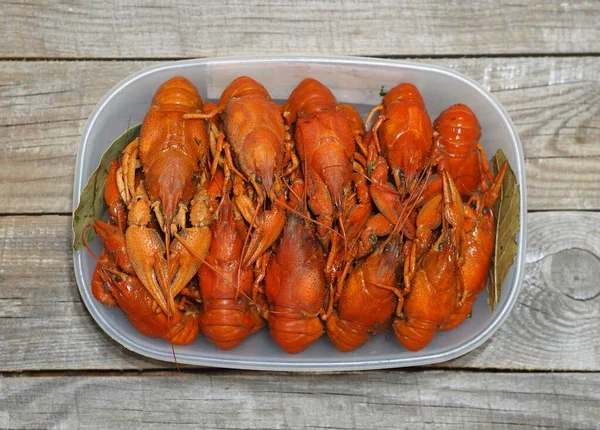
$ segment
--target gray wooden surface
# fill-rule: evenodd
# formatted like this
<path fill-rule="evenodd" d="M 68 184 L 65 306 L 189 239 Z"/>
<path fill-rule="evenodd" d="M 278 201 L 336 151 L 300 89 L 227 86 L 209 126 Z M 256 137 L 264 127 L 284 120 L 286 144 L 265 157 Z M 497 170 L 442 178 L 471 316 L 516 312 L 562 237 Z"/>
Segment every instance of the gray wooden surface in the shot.
<path fill-rule="evenodd" d="M 484 427 L 505 428 L 524 427 L 593 429 L 600 423 L 599 374 L 563 373 L 487 373 L 456 371 L 427 371 L 386 371 L 343 374 L 320 374 L 306 375 L 263 373 L 259 379 L 255 373 L 211 371 L 185 374 L 182 378 L 172 373 L 165 373 L 125 376 L 44 376 L 36 378 L 5 378 L 0 384 L 5 395 L 6 414 L 0 417 L 0 427 L 18 426 L 35 428 L 48 426 L 77 427 L 128 428 L 132 423 L 144 428 L 234 429 L 251 428 L 342 428 L 459 428 L 480 429 Z"/>
<path fill-rule="evenodd" d="M 230 0 L 219 2 L 84 2 L 55 3 L 36 1 L 2 3 L 0 24 L 0 257 L 0 428 L 144 427 L 271 428 L 498 427 L 600 428 L 600 138 L 600 1 L 498 2 L 372 1 L 246 2 Z M 446 66 L 472 77 L 494 93 L 507 109 L 519 132 L 526 158 L 529 201 L 527 263 L 522 292 L 510 317 L 493 338 L 471 353 L 450 362 L 422 368 L 336 374 L 287 374 L 183 368 L 181 377 L 171 364 L 145 359 L 122 348 L 96 326 L 81 301 L 73 276 L 70 230 L 73 173 L 80 134 L 90 112 L 105 92 L 126 76 L 149 65 L 175 59 L 204 56 L 279 54 L 392 56 Z"/>
<path fill-rule="evenodd" d="M 0 49 L 0 55 L 13 58 L 170 58 L 232 55 L 289 54 L 406 55 L 572 54 L 597 52 L 600 33 L 597 19 L 600 6 L 597 1 L 572 1 L 552 0 L 531 4 L 525 0 L 503 1 L 487 0 L 438 2 L 434 0 L 411 0 L 400 3 L 393 0 L 330 1 L 316 0 L 300 1 L 286 0 L 247 3 L 241 0 L 177 1 L 146 2 L 138 0 L 125 4 L 115 0 L 91 3 L 73 2 L 56 4 L 35 0 L 28 2 L 6 2 L 3 8 L 3 43 Z"/>

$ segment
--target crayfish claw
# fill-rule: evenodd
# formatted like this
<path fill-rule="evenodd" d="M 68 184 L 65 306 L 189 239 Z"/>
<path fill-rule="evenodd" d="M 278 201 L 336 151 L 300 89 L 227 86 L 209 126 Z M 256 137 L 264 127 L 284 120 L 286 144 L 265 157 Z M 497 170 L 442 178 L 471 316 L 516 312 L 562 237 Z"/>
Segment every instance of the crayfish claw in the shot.
<path fill-rule="evenodd" d="M 143 226 L 134 225 L 130 225 L 126 233 L 126 241 L 127 251 L 129 255 L 136 274 L 142 283 L 167 315 L 172 315 L 171 309 L 168 305 L 166 292 L 170 290 L 168 287 L 167 275 L 168 271 L 164 244 L 158 233 L 154 230 Z"/>
<path fill-rule="evenodd" d="M 271 247 L 280 235 L 283 230 L 286 220 L 285 212 L 277 209 L 272 209 L 261 213 L 256 217 L 255 230 L 245 253 L 242 258 L 242 268 L 246 269 L 253 265 L 264 252 Z"/>
<path fill-rule="evenodd" d="M 176 237 L 171 246 L 171 264 L 169 273 L 174 274 L 170 284 L 170 291 L 171 297 L 175 297 L 191 280 L 198 271 L 209 250 L 211 241 L 211 233 L 209 227 L 190 227 Z"/>

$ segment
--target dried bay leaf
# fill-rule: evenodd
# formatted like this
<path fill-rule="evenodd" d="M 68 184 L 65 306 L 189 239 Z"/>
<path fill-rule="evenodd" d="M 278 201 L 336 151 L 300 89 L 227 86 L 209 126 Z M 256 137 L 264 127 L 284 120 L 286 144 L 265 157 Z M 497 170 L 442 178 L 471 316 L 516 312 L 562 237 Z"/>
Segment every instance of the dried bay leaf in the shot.
<path fill-rule="evenodd" d="M 72 225 L 73 233 L 73 246 L 74 250 L 78 250 L 83 247 L 84 241 L 89 244 L 95 235 L 95 230 L 85 226 L 91 226 L 95 220 L 101 218 L 106 209 L 106 205 L 104 199 L 104 188 L 109 170 L 112 163 L 122 149 L 140 135 L 141 123 L 131 127 L 120 136 L 114 140 L 102 156 L 99 165 L 90 177 L 80 196 L 80 201 L 73 215 Z"/>
<path fill-rule="evenodd" d="M 503 180 L 499 198 L 494 208 L 495 220 L 495 247 L 490 272 L 491 281 L 488 285 L 488 305 L 492 313 L 500 298 L 502 285 L 513 263 L 518 248 L 516 237 L 520 229 L 520 188 L 516 181 L 516 177 L 509 164 Z M 492 161 L 496 173 L 507 159 L 500 148 L 496 153 Z"/>

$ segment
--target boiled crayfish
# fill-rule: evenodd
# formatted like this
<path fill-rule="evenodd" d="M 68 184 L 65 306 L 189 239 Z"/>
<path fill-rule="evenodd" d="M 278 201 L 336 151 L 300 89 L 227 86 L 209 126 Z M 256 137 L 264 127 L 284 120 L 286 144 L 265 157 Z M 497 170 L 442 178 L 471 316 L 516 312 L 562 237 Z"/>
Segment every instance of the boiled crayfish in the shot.
<path fill-rule="evenodd" d="M 216 104 L 203 102 L 197 89 L 184 77 L 175 77 L 158 88 L 142 126 L 140 137 L 129 144 L 111 166 L 103 194 L 110 213 L 106 222 L 98 220 L 93 225 L 105 244 L 92 279 L 92 294 L 105 305 L 120 307 L 138 332 L 177 344 L 191 343 L 201 330 L 214 346 L 229 351 L 268 323 L 272 339 L 287 353 L 300 353 L 325 333 L 340 351 L 352 351 L 391 326 L 400 344 L 410 350 L 420 350 L 439 332 L 457 327 L 470 313 L 478 293 L 484 288 L 494 246 L 494 206 L 508 165 L 504 164 L 495 178 L 492 174 L 479 141 L 481 128 L 473 111 L 459 103 L 442 112 L 432 125 L 419 90 L 407 82 L 394 87 L 372 111 L 366 124 L 378 113 L 370 131 L 354 107 L 340 103 L 323 83 L 309 78 L 299 83 L 282 106 L 271 99 L 266 87 L 246 75 L 231 82 Z"/>
<path fill-rule="evenodd" d="M 321 83 L 313 79 L 305 79 L 294 90 L 284 106 L 284 115 L 290 127 L 294 127 L 296 145 L 306 177 L 306 190 L 310 207 L 318 219 L 317 233 L 325 248 L 329 243 L 335 218 L 340 220 L 343 201 L 351 186 L 355 148 L 355 133 L 348 119 L 349 115 L 343 111 L 331 91 Z"/>
<path fill-rule="evenodd" d="M 199 323 L 202 331 L 212 343 L 221 349 L 226 350 L 233 348 L 243 341 L 246 337 L 262 328 L 265 321 L 260 317 L 258 308 L 252 305 L 252 296 L 254 281 L 254 275 L 251 269 L 241 267 L 243 245 L 247 232 L 247 228 L 240 216 L 236 216 L 236 210 L 228 195 L 224 195 L 218 217 L 212 226 L 213 236 L 209 252 L 205 259 L 206 264 L 202 265 L 198 273 L 200 292 L 203 302 L 203 310 L 199 319 Z"/>
<path fill-rule="evenodd" d="M 202 111 L 203 104 L 199 92 L 186 78 L 176 77 L 163 84 L 157 91 L 152 101 L 152 105 L 143 122 L 140 136 L 125 149 L 123 156 L 120 189 L 122 197 L 129 209 L 128 218 L 128 227 L 125 234 L 127 252 L 137 275 L 164 312 L 171 316 L 174 310 L 174 297 L 195 275 L 208 251 L 210 243 L 209 216 L 204 187 L 200 179 L 203 175 L 202 168 L 207 162 L 209 140 L 207 121 L 183 119 L 186 114 Z M 152 209 L 164 236 L 164 240 L 156 229 L 150 227 Z M 143 178 L 136 187 L 135 178 L 138 155 Z M 191 227 L 187 224 L 187 211 Z M 177 240 L 171 241 L 173 235 Z"/>
<path fill-rule="evenodd" d="M 396 187 L 400 193 L 413 192 L 418 182 L 419 176 L 427 164 L 433 145 L 433 132 L 430 118 L 425 108 L 425 104 L 419 90 L 413 85 L 409 83 L 403 83 L 391 89 L 383 98 L 382 104 L 374 108 L 370 115 L 370 117 L 378 111 L 379 115 L 372 128 L 374 142 L 390 167 Z"/>

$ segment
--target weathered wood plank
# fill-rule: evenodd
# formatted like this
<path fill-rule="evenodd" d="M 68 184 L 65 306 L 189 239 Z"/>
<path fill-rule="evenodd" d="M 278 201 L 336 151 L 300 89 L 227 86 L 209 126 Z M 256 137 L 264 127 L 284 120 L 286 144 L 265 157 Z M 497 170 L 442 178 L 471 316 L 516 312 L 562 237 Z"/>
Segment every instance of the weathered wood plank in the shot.
<path fill-rule="evenodd" d="M 491 340 L 466 356 L 438 366 L 468 368 L 579 370 L 600 371 L 600 336 L 600 284 L 596 281 L 600 276 L 600 213 L 578 212 L 530 213 L 526 273 L 522 291 L 512 314 Z M 0 371 L 63 369 L 126 369 L 171 368 L 171 365 L 145 359 L 127 351 L 106 336 L 90 317 L 80 300 L 73 274 L 70 246 L 70 216 L 6 216 L 0 218 L 0 340 Z"/>
<path fill-rule="evenodd" d="M 528 210 L 561 210 L 568 208 L 590 210 L 598 210 L 600 202 L 600 156 L 593 157 L 537 158 L 526 159 Z M 595 145 L 600 147 L 600 141 L 596 141 Z"/>
<path fill-rule="evenodd" d="M 527 160 L 529 209 L 600 209 L 600 167 L 600 59 L 593 57 L 562 58 L 443 59 L 426 61 L 452 68 L 476 79 L 493 92 L 508 110 L 520 133 Z M 0 182 L 7 185 L 0 187 L 0 213 L 69 212 L 71 207 L 72 183 L 76 153 L 81 131 L 91 111 L 106 91 L 129 74 L 153 63 L 121 61 L 111 62 L 0 62 L 0 79 L 4 83 L 0 90 L 0 107 L 4 114 L 0 121 L 3 132 L 0 137 Z"/>
<path fill-rule="evenodd" d="M 0 322 L 0 336 L 2 347 L 0 362 L 3 369 L 22 370 L 30 368 L 40 369 L 69 368 L 69 362 L 89 363 L 104 369 L 117 368 L 143 368 L 156 366 L 157 362 L 145 359 L 130 352 L 114 342 L 96 325 L 81 300 L 76 284 L 72 262 L 70 217 L 60 216 L 33 216 L 29 217 L 0 217 Z M 18 363 L 23 360 L 30 362 L 23 366 Z"/>
<path fill-rule="evenodd" d="M 5 113 L 0 120 L 2 132 L 0 139 L 2 151 L 0 155 L 0 202 L 10 209 L 1 212 L 70 212 L 76 154 L 82 130 L 90 114 L 105 92 L 126 76 L 143 67 L 148 63 L 125 62 L 109 63 L 109 67 L 103 67 L 101 63 L 46 63 L 4 62 L 0 68 L 0 79 L 4 84 L 0 89 L 0 108 Z"/>
<path fill-rule="evenodd" d="M 97 3 L 77 2 L 55 4 L 37 0 L 30 2 L 8 2 L 4 4 L 1 22 L 3 44 L 0 50 L 0 57 L 27 58 L 173 58 L 205 56 L 279 54 L 297 53 L 310 55 L 335 53 L 349 55 L 414 55 L 568 53 L 598 52 L 597 41 L 600 37 L 597 21 L 599 6 L 597 2 L 563 2 L 555 0 L 534 4 L 524 1 L 504 1 L 482 0 L 471 2 L 453 2 L 443 6 L 433 0 L 404 2 L 400 5 L 393 1 L 356 0 L 341 2 L 324 2 L 316 0 L 297 2 L 286 0 L 256 3 L 251 6 L 237 0 L 197 2 L 189 0 L 183 2 L 167 1 L 149 5 L 141 1 L 130 2 L 125 5 L 115 0 Z"/>
<path fill-rule="evenodd" d="M 175 373 L 140 376 L 8 377 L 0 378 L 0 395 L 3 399 L 4 411 L 0 416 L 0 426 L 6 428 L 80 428 L 161 428 L 172 426 L 179 428 L 275 428 L 400 428 L 513 428 L 519 426 L 550 428 L 595 428 L 600 420 L 600 374 L 562 373 L 480 373 L 432 371 L 421 372 L 385 371 L 346 374 L 342 377 L 324 374 L 271 374 L 243 372 L 210 372 L 198 374 L 184 374 L 182 379 Z"/>

